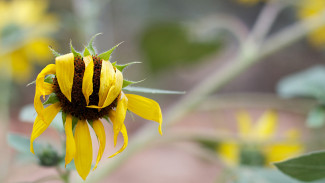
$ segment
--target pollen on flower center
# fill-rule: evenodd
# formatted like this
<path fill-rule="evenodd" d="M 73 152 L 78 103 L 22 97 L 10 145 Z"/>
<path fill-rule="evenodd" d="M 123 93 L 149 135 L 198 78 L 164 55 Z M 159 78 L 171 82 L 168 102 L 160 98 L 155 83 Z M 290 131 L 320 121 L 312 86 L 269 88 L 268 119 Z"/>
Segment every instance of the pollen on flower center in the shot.
<path fill-rule="evenodd" d="M 85 70 L 85 64 L 82 57 L 78 56 L 74 58 L 74 74 L 72 90 L 71 95 L 71 103 L 61 91 L 56 77 L 53 79 L 54 91 L 58 98 L 63 112 L 70 114 L 82 120 L 93 120 L 101 118 L 108 114 L 109 110 L 116 106 L 116 100 L 110 105 L 100 110 L 92 108 L 87 108 L 86 100 L 82 92 L 82 88 L 83 78 Z M 89 98 L 89 105 L 98 105 L 99 98 L 98 94 L 100 86 L 100 77 L 101 71 L 102 61 L 97 55 L 93 57 L 94 66 L 93 85 L 93 92 Z"/>

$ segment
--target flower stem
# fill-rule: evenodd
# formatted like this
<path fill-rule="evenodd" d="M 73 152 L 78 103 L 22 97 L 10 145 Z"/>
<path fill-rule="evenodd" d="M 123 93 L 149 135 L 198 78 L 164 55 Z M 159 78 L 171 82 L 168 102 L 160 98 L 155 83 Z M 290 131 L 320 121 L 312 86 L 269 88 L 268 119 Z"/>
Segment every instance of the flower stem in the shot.
<path fill-rule="evenodd" d="M 165 116 L 164 123 L 170 126 L 176 124 L 179 120 L 181 118 L 191 111 L 202 102 L 212 93 L 220 89 L 235 78 L 244 72 L 249 68 L 260 61 L 264 58 L 294 43 L 304 37 L 312 31 L 325 24 L 325 11 L 323 14 L 304 20 L 286 28 L 278 33 L 262 42 L 262 45 L 258 45 L 249 39 L 244 42 L 238 54 L 232 60 L 225 62 L 225 65 L 220 68 L 194 87 L 191 91 L 172 107 Z M 120 156 L 113 159 L 109 163 L 102 166 L 89 177 L 88 177 L 87 182 L 98 182 L 104 177 L 108 176 L 119 166 L 137 152 L 142 149 L 155 140 L 158 136 L 156 130 L 157 127 L 152 125 L 148 125 L 141 130 L 132 138 L 126 151 L 120 154 Z"/>

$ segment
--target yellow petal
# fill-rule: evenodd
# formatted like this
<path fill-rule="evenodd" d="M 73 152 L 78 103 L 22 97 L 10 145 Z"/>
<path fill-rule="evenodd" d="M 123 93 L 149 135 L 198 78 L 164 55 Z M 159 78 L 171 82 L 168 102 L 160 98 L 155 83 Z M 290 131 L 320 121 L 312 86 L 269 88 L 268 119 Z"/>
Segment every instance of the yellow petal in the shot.
<path fill-rule="evenodd" d="M 123 125 L 121 129 L 121 132 L 123 136 L 124 140 L 124 144 L 123 145 L 120 149 L 121 150 L 119 150 L 108 158 L 111 158 L 122 152 L 127 147 L 128 143 L 128 137 L 126 128 L 124 124 Z"/>
<path fill-rule="evenodd" d="M 232 141 L 223 141 L 225 142 L 221 142 L 218 146 L 217 151 L 220 156 L 221 159 L 227 164 L 231 166 L 234 166 L 238 164 L 239 162 L 239 154 L 240 148 L 238 144 L 236 142 Z"/>
<path fill-rule="evenodd" d="M 253 135 L 257 140 L 264 141 L 269 139 L 274 135 L 276 126 L 277 126 L 277 113 L 271 110 L 269 110 L 264 113 L 258 121 L 255 127 L 254 131 L 254 135 Z"/>
<path fill-rule="evenodd" d="M 52 54 L 51 54 L 49 49 L 48 46 L 51 45 L 53 46 L 54 42 L 54 41 L 48 38 L 44 37 L 40 37 L 36 39 L 34 39 L 27 44 L 24 48 L 29 55 L 28 55 L 31 59 L 32 57 L 33 62 L 37 62 L 38 64 L 42 64 L 46 63 L 52 58 Z"/>
<path fill-rule="evenodd" d="M 252 120 L 249 114 L 245 111 L 241 111 L 237 114 L 236 118 L 237 117 L 238 124 L 239 128 L 239 132 L 240 134 L 243 138 L 247 138 L 250 135 L 252 126 Z"/>
<path fill-rule="evenodd" d="M 11 67 L 12 75 L 15 80 L 16 81 L 22 83 L 26 82 L 29 79 L 33 72 L 33 67 L 31 63 L 31 61 L 28 57 L 26 51 L 23 49 L 18 49 L 10 53 L 11 62 L 10 63 Z"/>
<path fill-rule="evenodd" d="M 113 124 L 114 136 L 114 146 L 115 146 L 117 141 L 117 137 L 119 133 L 120 132 L 122 127 L 123 127 L 126 114 L 128 104 L 128 100 L 122 91 L 120 96 L 119 97 L 119 101 L 118 99 L 117 104 L 116 111 L 112 110 L 110 110 L 109 115 L 109 117 Z"/>
<path fill-rule="evenodd" d="M 65 162 L 65 166 L 71 162 L 71 161 L 75 156 L 76 150 L 76 146 L 73 134 L 72 127 L 72 116 L 69 114 L 67 114 L 65 125 L 66 141 L 66 151 Z"/>
<path fill-rule="evenodd" d="M 99 143 L 99 147 L 96 163 L 93 169 L 94 170 L 96 169 L 99 162 L 102 156 L 105 149 L 106 141 L 106 137 L 104 127 L 101 121 L 99 120 L 94 120 L 92 125 L 95 132 L 97 136 Z"/>
<path fill-rule="evenodd" d="M 266 161 L 267 165 L 270 165 L 275 162 L 281 161 L 300 155 L 304 150 L 304 146 L 300 143 L 296 141 L 296 142 L 289 141 L 287 142 L 283 142 L 272 144 L 267 146 L 265 150 Z"/>
<path fill-rule="evenodd" d="M 116 70 L 116 75 L 114 84 L 110 89 L 108 93 L 104 103 L 102 107 L 103 108 L 104 108 L 110 105 L 116 98 L 121 92 L 123 84 L 123 76 L 121 72 L 117 69 Z"/>
<path fill-rule="evenodd" d="M 99 97 L 98 107 L 102 107 L 107 97 L 107 95 L 112 85 L 115 80 L 115 73 L 114 69 L 112 65 L 109 61 L 104 61 L 103 59 L 102 63 L 100 79 L 100 88 L 98 93 Z M 116 98 L 115 96 L 114 100 Z"/>
<path fill-rule="evenodd" d="M 83 94 L 86 100 L 87 106 L 89 103 L 89 97 L 93 92 L 93 79 L 94 65 L 93 60 L 91 55 L 88 56 L 83 58 L 85 65 L 85 70 L 83 78 L 82 89 Z"/>
<path fill-rule="evenodd" d="M 57 57 L 56 58 L 56 75 L 61 92 L 64 94 L 67 99 L 71 102 L 71 93 L 73 84 L 74 72 L 74 57 L 73 53 L 71 53 Z"/>
<path fill-rule="evenodd" d="M 75 130 L 75 141 L 76 145 L 75 164 L 76 169 L 79 175 L 85 180 L 89 173 L 91 168 L 92 158 L 92 143 L 90 134 L 87 122 L 84 120 L 79 120 L 77 124 Z"/>
<path fill-rule="evenodd" d="M 158 103 L 151 99 L 146 98 L 138 95 L 130 94 L 126 94 L 126 96 L 128 99 L 128 109 L 132 112 L 138 115 L 143 118 L 148 120 L 152 120 L 159 123 L 159 131 L 161 135 L 162 133 L 161 127 L 162 125 L 162 115 L 160 107 Z"/>
<path fill-rule="evenodd" d="M 56 66 L 53 64 L 49 64 L 39 73 L 36 80 L 36 84 L 34 102 L 34 106 L 36 111 L 41 119 L 43 119 L 42 111 L 44 110 L 44 107 L 40 98 L 43 94 L 43 98 L 45 99 L 45 95 L 49 95 L 52 90 L 49 88 L 51 87 L 50 84 L 44 82 L 45 76 L 49 74 L 55 74 L 56 70 Z"/>
<path fill-rule="evenodd" d="M 54 92 L 54 87 L 53 89 L 54 85 L 49 83 L 44 82 L 43 85 L 43 94 L 45 95 L 49 95 Z"/>
<path fill-rule="evenodd" d="M 33 154 L 34 153 L 33 144 L 34 140 L 42 134 L 48 127 L 52 121 L 61 109 L 60 104 L 61 103 L 56 103 L 54 104 L 53 104 L 44 109 L 44 115 L 45 113 L 43 120 L 39 117 L 39 115 L 37 116 L 33 125 L 33 128 L 30 141 L 30 150 Z"/>

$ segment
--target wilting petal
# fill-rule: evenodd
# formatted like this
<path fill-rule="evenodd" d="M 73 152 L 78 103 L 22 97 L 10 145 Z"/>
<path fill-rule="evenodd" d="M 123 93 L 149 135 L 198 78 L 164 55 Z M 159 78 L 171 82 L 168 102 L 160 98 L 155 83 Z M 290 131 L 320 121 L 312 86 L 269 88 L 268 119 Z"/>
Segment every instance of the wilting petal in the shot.
<path fill-rule="evenodd" d="M 122 128 L 123 127 L 126 114 L 128 104 L 128 100 L 124 94 L 122 91 L 117 102 L 117 104 L 116 111 L 112 110 L 110 110 L 109 115 L 109 117 L 113 124 L 114 136 L 114 146 L 115 146 L 117 141 L 117 137 Z"/>
<path fill-rule="evenodd" d="M 264 113 L 258 121 L 254 130 L 254 135 L 253 133 L 254 138 L 259 139 L 257 140 L 263 141 L 267 140 L 272 137 L 273 134 L 274 136 L 276 125 L 277 127 L 277 113 L 273 111 L 269 110 Z"/>
<path fill-rule="evenodd" d="M 96 163 L 93 169 L 94 170 L 96 169 L 99 162 L 102 156 L 105 149 L 106 141 L 106 137 L 104 127 L 101 121 L 99 120 L 94 120 L 92 125 L 95 132 L 97 136 L 99 143 L 99 147 Z"/>
<path fill-rule="evenodd" d="M 92 143 L 90 134 L 87 122 L 84 120 L 80 120 L 82 121 L 78 121 L 78 122 L 75 129 L 75 141 L 76 145 L 75 164 L 76 169 L 79 175 L 85 180 L 89 173 L 91 168 L 92 158 Z"/>
<path fill-rule="evenodd" d="M 237 114 L 236 118 L 237 117 L 238 124 L 239 128 L 239 132 L 242 137 L 246 138 L 250 135 L 252 126 L 252 120 L 249 114 L 245 111 L 241 111 Z"/>
<path fill-rule="evenodd" d="M 65 166 L 71 162 L 71 161 L 75 156 L 76 150 L 76 146 L 75 141 L 73 136 L 72 125 L 72 117 L 69 113 L 66 118 L 65 126 L 66 140 L 66 151 L 65 162 Z"/>
<path fill-rule="evenodd" d="M 48 127 L 52 121 L 61 109 L 60 104 L 61 103 L 57 103 L 53 104 L 44 109 L 44 114 L 45 114 L 43 119 L 42 120 L 39 116 L 39 114 L 36 118 L 33 126 L 33 130 L 31 135 L 30 144 L 30 150 L 33 154 L 34 153 L 33 144 L 34 140 L 42 134 Z"/>
<path fill-rule="evenodd" d="M 103 59 L 102 63 L 100 79 L 100 88 L 98 93 L 99 97 L 98 107 L 102 107 L 107 97 L 107 95 L 112 85 L 115 80 L 115 73 L 114 69 L 112 65 L 109 61 L 104 61 Z"/>
<path fill-rule="evenodd" d="M 74 57 L 73 53 L 71 53 L 57 57 L 56 58 L 56 75 L 61 92 L 64 94 L 67 99 L 71 102 L 71 93 L 73 84 L 74 72 Z"/>
<path fill-rule="evenodd" d="M 85 65 L 85 70 L 83 78 L 82 89 L 83 94 L 86 100 L 87 106 L 89 103 L 89 97 L 93 92 L 93 79 L 94 65 L 93 60 L 91 55 L 88 56 L 83 58 Z"/>
<path fill-rule="evenodd" d="M 45 99 L 45 95 L 47 95 L 51 93 L 52 91 L 51 86 L 52 88 L 52 85 L 44 82 L 45 76 L 51 74 L 55 74 L 56 70 L 56 66 L 53 64 L 48 64 L 38 75 L 36 81 L 35 93 L 34 102 L 34 106 L 36 111 L 41 119 L 43 119 L 42 114 L 43 109 L 44 111 L 44 107 L 40 98 L 43 94 L 43 98 Z"/>
<path fill-rule="evenodd" d="M 121 72 L 122 71 L 120 71 L 116 69 L 116 72 L 115 83 L 113 87 L 111 87 L 108 93 L 104 103 L 102 107 L 103 108 L 104 108 L 110 105 L 116 98 L 121 92 L 123 83 L 123 76 Z"/>
<path fill-rule="evenodd" d="M 147 120 L 151 120 L 155 121 L 159 123 L 159 131 L 161 135 L 162 133 L 161 127 L 162 125 L 162 115 L 160 107 L 158 103 L 151 99 L 146 98 L 138 95 L 130 94 L 126 94 L 126 96 L 128 99 L 128 109 L 132 112 Z"/>
<path fill-rule="evenodd" d="M 108 158 L 111 158 L 122 152 L 127 146 L 128 144 L 128 137 L 126 128 L 124 124 L 123 125 L 121 129 L 121 132 L 123 136 L 124 140 L 124 144 L 123 145 L 120 149 L 120 150 L 115 153 Z M 115 133 L 114 134 L 115 136 Z"/>

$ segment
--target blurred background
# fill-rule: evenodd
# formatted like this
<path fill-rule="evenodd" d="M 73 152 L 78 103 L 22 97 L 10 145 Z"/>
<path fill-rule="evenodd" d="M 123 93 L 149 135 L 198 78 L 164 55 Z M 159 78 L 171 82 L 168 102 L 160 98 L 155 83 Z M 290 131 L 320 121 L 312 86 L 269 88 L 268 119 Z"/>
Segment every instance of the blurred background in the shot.
<path fill-rule="evenodd" d="M 136 152 L 119 162 L 104 158 L 96 171 L 90 174 L 88 182 L 158 182 L 185 182 L 189 183 L 204 182 L 237 182 L 242 183 L 263 182 L 298 182 L 277 172 L 272 164 L 310 151 L 324 149 L 323 134 L 325 118 L 325 70 L 324 63 L 325 23 L 323 15 L 325 0 L 281 0 L 277 1 L 241 0 L 139 0 L 135 1 L 119 0 L 58 0 L 54 1 L 38 0 L 0 0 L 0 126 L 1 153 L 0 162 L 0 182 L 62 182 L 58 176 L 58 163 L 62 157 L 62 136 L 57 128 L 48 129 L 37 141 L 43 144 L 44 153 L 34 156 L 29 151 L 29 139 L 35 115 L 32 108 L 35 85 L 25 86 L 33 81 L 44 66 L 54 62 L 50 47 L 63 54 L 70 52 L 70 39 L 76 49 L 81 51 L 93 35 L 101 33 L 95 40 L 95 47 L 98 52 L 103 52 L 124 41 L 114 53 L 112 62 L 123 64 L 134 61 L 142 62 L 127 69 L 124 73 L 124 77 L 133 81 L 144 80 L 138 86 L 170 90 L 187 91 L 185 95 L 167 95 L 143 94 L 159 102 L 164 116 L 163 136 L 155 136 L 150 143 L 140 146 Z M 137 145 L 138 139 L 147 138 L 146 131 L 149 122 L 137 117 L 127 116 L 125 123 L 128 129 L 131 149 Z M 108 157 L 114 151 L 111 133 L 104 156 Z M 80 181 L 72 166 L 67 175 L 72 182 Z M 111 126 L 107 124 L 105 128 L 112 132 Z M 120 138 L 120 146 L 124 140 Z M 128 148 L 122 153 L 128 153 Z"/>

